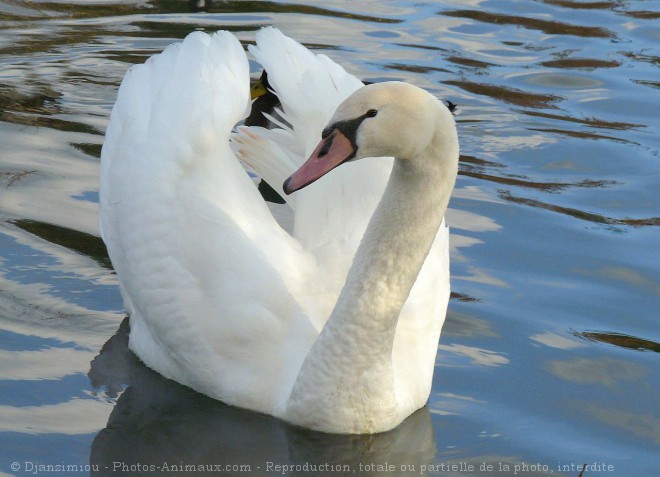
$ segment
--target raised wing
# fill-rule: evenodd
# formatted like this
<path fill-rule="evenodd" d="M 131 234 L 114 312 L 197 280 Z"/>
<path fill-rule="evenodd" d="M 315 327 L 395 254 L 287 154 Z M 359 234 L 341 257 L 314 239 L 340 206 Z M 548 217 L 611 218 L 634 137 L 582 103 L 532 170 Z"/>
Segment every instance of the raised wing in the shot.
<path fill-rule="evenodd" d="M 237 138 L 240 142 L 239 155 L 282 194 L 281 185 L 305 160 L 320 140 L 321 132 L 331 118 L 339 104 L 358 88 L 362 87 L 363 83 L 324 55 L 317 55 L 272 27 L 259 30 L 256 36 L 256 45 L 249 48 L 268 73 L 269 82 L 280 99 L 283 110 L 281 115 L 292 128 L 269 130 L 261 128 L 241 128 Z M 392 159 L 374 158 L 343 165 L 310 186 L 286 198 L 294 210 L 293 235 L 305 248 L 314 254 L 325 281 L 336 298 L 343 283 L 364 230 L 384 190 L 392 165 Z"/>
<path fill-rule="evenodd" d="M 318 331 L 297 299 L 302 285 L 316 268 L 312 257 L 288 234 L 279 227 L 228 144 L 231 130 L 245 115 L 249 100 L 249 67 L 242 45 L 228 32 L 212 34 L 195 33 L 128 72 L 118 94 L 102 152 L 100 222 L 102 235 L 122 284 L 122 290 L 131 318 L 131 348 L 149 365 L 162 374 L 226 402 L 274 413 L 274 407 L 283 405 L 290 383 Z"/>

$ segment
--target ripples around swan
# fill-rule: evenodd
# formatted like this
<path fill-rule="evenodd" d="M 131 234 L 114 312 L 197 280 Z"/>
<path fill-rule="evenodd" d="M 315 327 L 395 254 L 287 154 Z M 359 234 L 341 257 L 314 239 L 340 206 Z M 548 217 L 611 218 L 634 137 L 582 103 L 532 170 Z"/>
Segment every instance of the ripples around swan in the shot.
<path fill-rule="evenodd" d="M 659 96 L 658 2 L 543 0 L 510 1 L 366 2 L 155 0 L 11 0 L 0 4 L 0 449 L 0 475 L 64 475 L 44 466 L 79 465 L 80 474 L 153 475 L 150 465 L 210 465 L 194 475 L 235 475 L 250 468 L 252 475 L 508 475 L 577 477 L 585 464 L 584 476 L 651 476 L 659 469 L 660 417 L 657 402 L 659 376 L 657 320 L 660 298 L 658 183 L 660 147 L 657 131 Z M 198 395 L 147 370 L 128 350 L 119 286 L 97 231 L 99 154 L 109 114 L 124 71 L 194 30 L 230 29 L 246 44 L 253 42 L 255 30 L 268 23 L 330 57 L 366 81 L 407 80 L 457 104 L 462 153 L 458 180 L 447 217 L 452 233 L 452 298 L 438 351 L 434 388 L 428 405 L 393 432 L 375 436 L 328 436 L 295 429 L 270 418 L 231 408 Z"/>

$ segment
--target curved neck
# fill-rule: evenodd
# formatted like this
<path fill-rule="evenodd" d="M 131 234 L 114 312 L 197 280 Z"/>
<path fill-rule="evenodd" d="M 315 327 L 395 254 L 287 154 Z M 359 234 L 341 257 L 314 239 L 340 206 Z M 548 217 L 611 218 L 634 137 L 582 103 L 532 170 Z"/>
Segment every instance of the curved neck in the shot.
<path fill-rule="evenodd" d="M 336 349 L 341 337 L 360 336 L 365 345 L 340 351 L 354 356 L 354 362 L 364 361 L 371 363 L 378 357 L 389 361 L 398 317 L 423 264 L 437 233 L 447 207 L 455 176 L 452 166 L 434 158 L 421 161 L 395 160 L 391 176 L 382 198 L 366 230 L 336 305 L 316 343 L 321 347 L 326 339 L 330 339 L 329 346 Z M 423 169 L 415 167 L 420 161 L 426 165 Z M 429 168 L 428 163 L 438 166 Z"/>
<path fill-rule="evenodd" d="M 443 218 L 455 180 L 458 162 L 457 142 L 456 150 L 448 151 L 450 158 L 419 157 L 414 160 L 396 160 L 387 187 L 363 237 L 338 300 L 325 326 L 305 359 L 289 399 L 289 418 L 312 427 L 312 408 L 318 412 L 316 418 L 321 419 L 340 413 L 363 413 L 368 408 L 360 409 L 371 398 L 379 401 L 384 412 L 395 405 L 392 351 L 398 317 L 429 251 Z M 438 146 L 435 142 L 424 154 L 437 154 Z M 297 417 L 296 410 L 305 410 Z"/>
<path fill-rule="evenodd" d="M 408 297 L 432 245 L 447 208 L 458 170 L 458 138 L 452 114 L 444 108 L 437 108 L 434 115 L 435 129 L 427 146 L 412 157 L 396 158 L 386 189 L 368 225 L 334 309 L 312 350 L 325 347 L 337 349 L 337 343 L 357 333 L 367 340 L 366 344 L 339 351 L 359 361 L 373 362 L 379 360 L 389 363 L 399 314 Z"/>

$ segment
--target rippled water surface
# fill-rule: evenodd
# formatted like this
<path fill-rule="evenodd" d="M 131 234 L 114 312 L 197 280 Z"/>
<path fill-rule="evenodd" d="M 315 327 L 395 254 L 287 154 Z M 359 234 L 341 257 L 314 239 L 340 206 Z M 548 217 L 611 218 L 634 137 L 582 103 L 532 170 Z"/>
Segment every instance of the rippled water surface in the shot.
<path fill-rule="evenodd" d="M 168 475 L 162 465 L 212 465 L 184 475 L 220 475 L 220 465 L 228 474 L 277 475 L 556 475 L 577 477 L 585 463 L 584 476 L 655 476 L 660 468 L 659 366 L 660 246 L 658 111 L 660 107 L 660 2 L 555 0 L 438 2 L 394 1 L 369 2 L 329 1 L 324 2 L 218 1 L 211 2 L 163 1 L 10 1 L 0 3 L 0 458 L 0 475 L 87 475 L 126 475 Z M 99 153 L 112 104 L 125 71 L 193 30 L 231 29 L 246 45 L 254 40 L 254 31 L 271 24 L 317 51 L 324 52 L 363 80 L 407 80 L 459 105 L 458 122 L 462 152 L 459 177 L 447 217 L 452 231 L 452 292 L 447 321 L 439 346 L 434 385 L 429 404 L 392 433 L 367 437 L 326 436 L 294 429 L 270 418 L 233 409 L 200 396 L 148 371 L 127 350 L 123 307 L 114 274 L 97 231 Z M 63 473 L 39 465 L 73 466 Z"/>

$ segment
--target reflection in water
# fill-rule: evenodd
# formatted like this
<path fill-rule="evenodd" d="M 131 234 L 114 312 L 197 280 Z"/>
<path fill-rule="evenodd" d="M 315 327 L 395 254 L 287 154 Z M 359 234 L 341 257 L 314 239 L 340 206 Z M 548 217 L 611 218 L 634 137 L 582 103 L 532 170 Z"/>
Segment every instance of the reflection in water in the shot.
<path fill-rule="evenodd" d="M 445 82 L 445 84 L 457 86 L 464 90 L 474 94 L 486 96 L 505 102 L 520 106 L 534 108 L 554 108 L 554 103 L 562 99 L 561 97 L 551 94 L 531 93 L 514 88 L 483 83 L 478 83 L 465 80 L 451 80 Z"/>
<path fill-rule="evenodd" d="M 660 57 L 637 52 L 623 52 L 622 54 L 629 58 L 637 61 L 646 62 L 655 65 L 660 65 Z"/>
<path fill-rule="evenodd" d="M 191 12 L 199 12 L 210 11 L 213 5 L 212 0 L 188 0 L 189 7 Z"/>
<path fill-rule="evenodd" d="M 651 20 L 652 19 L 660 19 L 660 11 L 641 10 L 639 11 L 628 11 L 622 12 L 626 15 L 634 18 Z"/>
<path fill-rule="evenodd" d="M 0 414 L 2 418 L 0 425 L 0 432 L 35 435 L 43 435 L 54 434 L 75 436 L 93 433 L 103 425 L 104 416 L 108 415 L 110 404 L 93 399 L 79 398 L 74 398 L 67 401 L 55 404 L 47 404 L 35 406 L 18 406 L 0 405 Z"/>
<path fill-rule="evenodd" d="M 608 426 L 616 427 L 619 431 L 637 438 L 645 442 L 650 442 L 660 446 L 660 419 L 653 414 L 649 413 L 642 413 L 637 410 L 633 411 L 596 405 L 591 401 L 582 401 L 574 403 L 576 407 L 586 414 L 591 416 Z"/>
<path fill-rule="evenodd" d="M 276 472 L 274 466 L 290 466 L 287 475 L 358 475 L 367 465 L 388 463 L 398 470 L 407 465 L 414 465 L 418 476 L 421 464 L 432 464 L 435 453 L 435 440 L 429 411 L 426 407 L 414 414 L 395 430 L 382 434 L 353 436 L 326 434 L 296 428 L 272 417 L 227 406 L 162 377 L 144 366 L 128 349 L 128 322 L 126 318 L 117 332 L 104 346 L 100 354 L 93 361 L 89 376 L 95 387 L 106 386 L 109 393 L 118 393 L 124 386 L 129 385 L 119 398 L 105 428 L 95 438 L 91 450 L 90 463 L 99 470 L 92 475 L 135 475 L 137 466 L 161 465 L 165 462 L 175 465 L 231 466 L 237 470 L 248 465 L 254 476 Z M 194 475 L 219 474 L 208 470 Z"/>
<path fill-rule="evenodd" d="M 611 60 L 605 60 L 589 58 L 563 58 L 559 59 L 542 62 L 540 64 L 547 67 L 556 68 L 568 68 L 572 69 L 577 68 L 591 69 L 598 68 L 612 68 L 620 66 L 619 62 Z"/>
<path fill-rule="evenodd" d="M 601 128 L 602 129 L 624 130 L 628 130 L 636 128 L 643 128 L 647 126 L 641 124 L 637 124 L 622 122 L 618 122 L 608 121 L 596 118 L 577 118 L 565 115 L 555 114 L 551 114 L 546 112 L 525 110 L 521 110 L 520 112 L 529 116 L 548 118 L 549 119 L 563 121 L 585 125 L 589 127 Z"/>
<path fill-rule="evenodd" d="M 531 131 L 536 131 L 562 135 L 570 137 L 595 140 L 600 139 L 617 141 L 619 142 L 626 143 L 630 142 L 628 140 L 622 139 L 616 137 L 580 131 L 576 131 L 563 129 L 553 128 L 527 128 Z"/>
<path fill-rule="evenodd" d="M 51 243 L 63 246 L 78 253 L 91 258 L 102 266 L 107 269 L 112 269 L 112 267 L 105 245 L 100 237 L 95 236 L 68 228 L 37 221 L 24 219 L 20 219 L 12 222 L 15 225 L 28 232 L 46 240 Z"/>
<path fill-rule="evenodd" d="M 660 217 L 653 217 L 637 219 L 627 218 L 615 218 L 579 210 L 574 208 L 555 205 L 529 198 L 517 197 L 513 196 L 509 191 L 499 191 L 499 197 L 505 200 L 515 203 L 522 204 L 571 216 L 586 221 L 609 225 L 619 225 L 636 227 L 651 226 L 660 226 Z"/>
<path fill-rule="evenodd" d="M 496 183 L 526 188 L 541 190 L 548 192 L 558 192 L 570 188 L 601 188 L 609 186 L 616 185 L 617 181 L 607 180 L 593 180 L 587 179 L 577 182 L 570 183 L 550 182 L 537 182 L 521 178 L 519 175 L 514 177 L 503 173 L 499 175 L 485 173 L 486 168 L 490 168 L 495 167 L 500 168 L 504 166 L 488 161 L 479 159 L 473 156 L 462 156 L 460 158 L 460 164 L 459 175 L 474 177 L 483 180 Z M 578 134 L 583 135 L 580 133 L 573 133 Z"/>
<path fill-rule="evenodd" d="M 450 310 L 448 314 L 448 318 L 443 328 L 443 337 L 462 338 L 474 338 L 478 337 L 483 338 L 502 338 L 495 329 L 491 321 L 483 320 L 468 314 L 455 312 Z"/>
<path fill-rule="evenodd" d="M 577 332 L 572 333 L 577 337 L 579 337 L 594 342 L 601 342 L 631 350 L 660 352 L 660 343 L 653 341 L 632 336 L 620 333 L 610 332 L 603 332 L 589 331 Z"/>
<path fill-rule="evenodd" d="M 580 9 L 611 9 L 619 6 L 621 2 L 615 1 L 592 1 L 588 2 L 567 0 L 541 0 L 546 3 L 559 6 L 567 8 Z"/>
<path fill-rule="evenodd" d="M 102 135 L 101 131 L 90 125 L 62 119 L 58 117 L 67 112 L 62 106 L 62 93 L 53 90 L 51 86 L 28 80 L 21 88 L 31 90 L 25 93 L 6 85 L 0 86 L 0 121 L 26 126 L 44 127 L 62 131 L 87 133 L 97 135 Z"/>
<path fill-rule="evenodd" d="M 642 290 L 649 292 L 649 296 L 660 297 L 660 282 L 648 274 L 648 272 L 627 267 L 612 265 L 575 270 L 585 276 L 606 279 L 615 283 L 617 287 L 623 286 L 627 286 L 633 289 Z"/>
<path fill-rule="evenodd" d="M 477 366 L 483 366 L 492 367 L 505 365 L 509 364 L 509 359 L 504 356 L 500 353 L 495 351 L 479 348 L 472 346 L 468 346 L 456 344 L 446 345 L 441 345 L 437 348 L 442 352 L 446 352 L 457 356 L 466 358 L 470 360 L 470 364 Z M 444 362 L 446 355 L 439 354 L 438 359 L 439 362 Z"/>
<path fill-rule="evenodd" d="M 259 2 L 231 1 L 226 0 L 221 2 L 214 2 L 207 10 L 214 13 L 248 13 L 252 12 L 259 13 L 279 13 L 313 15 L 318 15 L 355 20 L 366 22 L 391 23 L 400 23 L 404 20 L 370 16 L 361 13 L 344 11 L 336 9 L 328 9 L 315 5 L 307 5 L 296 3 L 287 3 L 283 4 L 279 3 L 264 1 Z M 361 9 L 365 10 L 367 8 L 361 5 Z"/>
<path fill-rule="evenodd" d="M 30 170 L 28 171 L 24 171 L 0 172 L 0 182 L 8 188 L 12 186 L 27 176 L 38 172 L 35 170 Z"/>
<path fill-rule="evenodd" d="M 96 230 L 98 159 L 107 119 L 125 70 L 195 29 L 208 31 L 229 28 L 248 44 L 262 24 L 274 24 L 314 49 L 329 53 L 360 78 L 405 80 L 429 89 L 439 97 L 460 103 L 461 170 L 448 219 L 452 232 L 452 296 L 430 406 L 435 417 L 435 462 L 473 463 L 478 471 L 459 475 L 489 475 L 478 468 L 484 462 L 509 465 L 512 470 L 526 461 L 584 463 L 600 457 L 617 468 L 606 477 L 657 475 L 658 430 L 656 357 L 660 348 L 654 335 L 658 296 L 657 219 L 658 97 L 657 10 L 652 2 L 622 2 L 618 0 L 547 0 L 520 2 L 422 2 L 414 1 L 362 2 L 170 0 L 64 0 L 0 2 L 0 292 L 0 422 L 1 474 L 12 460 L 56 457 L 58 462 L 87 458 L 91 437 L 97 435 L 92 459 L 177 456 L 241 456 L 251 448 L 255 457 L 285 463 L 313 460 L 358 461 L 337 442 L 325 443 L 324 436 L 302 433 L 271 419 L 223 406 L 154 376 L 125 351 L 113 354 L 107 347 L 95 361 L 91 376 L 107 392 L 94 395 L 85 376 L 89 360 L 116 329 L 122 307 L 117 285 Z M 358 447 L 369 462 L 418 445 L 416 460 L 433 460 L 433 438 L 421 412 L 420 444 L 401 445 L 380 436 Z M 576 477 L 580 471 L 561 472 L 553 465 L 554 475 Z M 318 455 L 321 446 L 331 448 L 329 455 Z M 107 422 L 117 395 L 120 403 Z M 584 89 L 585 80 L 599 89 Z"/>
<path fill-rule="evenodd" d="M 571 350 L 585 346 L 585 344 L 573 339 L 550 332 L 545 332 L 530 336 L 531 340 L 549 347 L 562 350 Z"/>
<path fill-rule="evenodd" d="M 634 382 L 642 379 L 648 374 L 646 370 L 638 364 L 620 359 L 612 358 L 603 358 L 599 359 L 585 358 L 565 360 L 557 360 L 548 362 L 546 366 L 547 370 L 554 375 L 564 380 L 583 385 L 601 385 L 610 387 L 614 387 L 630 381 Z"/>
<path fill-rule="evenodd" d="M 0 369 L 0 380 L 4 381 L 11 380 L 17 381 L 22 380 L 28 380 L 33 381 L 63 379 L 80 371 L 89 360 L 91 352 L 72 348 L 49 347 L 45 349 L 17 351 L 0 349 L 0 362 L 6 365 Z"/>
<path fill-rule="evenodd" d="M 498 14 L 474 10 L 458 10 L 456 11 L 445 11 L 440 14 L 447 16 L 465 18 L 471 19 L 486 23 L 491 23 L 501 25 L 513 25 L 535 30 L 539 30 L 547 34 L 562 35 L 571 35 L 583 37 L 610 38 L 614 38 L 616 34 L 604 28 L 573 25 L 554 21 L 530 17 L 510 15 L 506 14 Z"/>
<path fill-rule="evenodd" d="M 487 69 L 485 68 L 496 66 L 495 64 L 477 60 L 476 59 L 458 56 L 450 56 L 445 59 L 452 63 L 468 67 L 482 69 Z"/>

